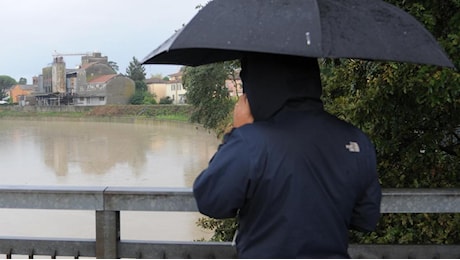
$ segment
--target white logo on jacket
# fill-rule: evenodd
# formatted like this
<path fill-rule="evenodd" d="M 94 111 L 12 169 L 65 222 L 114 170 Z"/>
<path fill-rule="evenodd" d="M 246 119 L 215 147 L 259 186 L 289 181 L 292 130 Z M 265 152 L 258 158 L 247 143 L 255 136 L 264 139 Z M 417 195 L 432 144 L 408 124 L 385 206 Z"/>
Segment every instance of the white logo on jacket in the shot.
<path fill-rule="evenodd" d="M 345 145 L 346 149 L 347 149 L 351 152 L 358 152 L 356 153 L 360 152 L 360 148 L 358 144 L 359 143 L 353 142 L 348 143 L 350 144 Z"/>

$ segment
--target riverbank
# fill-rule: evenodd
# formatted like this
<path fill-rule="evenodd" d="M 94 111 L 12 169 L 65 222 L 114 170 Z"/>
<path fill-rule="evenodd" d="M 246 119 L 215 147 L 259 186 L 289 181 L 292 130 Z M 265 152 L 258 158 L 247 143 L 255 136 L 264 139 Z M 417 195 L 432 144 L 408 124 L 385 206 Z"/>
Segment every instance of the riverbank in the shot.
<path fill-rule="evenodd" d="M 125 120 L 129 121 L 146 120 L 154 119 L 159 120 L 167 120 L 185 122 L 190 122 L 190 118 L 192 111 L 192 107 L 188 105 L 112 105 L 108 106 L 49 106 L 45 107 L 37 106 L 4 106 L 0 107 L 0 118 L 25 118 L 29 119 L 54 118 L 64 118 L 70 120 L 96 120 L 100 121 Z"/>

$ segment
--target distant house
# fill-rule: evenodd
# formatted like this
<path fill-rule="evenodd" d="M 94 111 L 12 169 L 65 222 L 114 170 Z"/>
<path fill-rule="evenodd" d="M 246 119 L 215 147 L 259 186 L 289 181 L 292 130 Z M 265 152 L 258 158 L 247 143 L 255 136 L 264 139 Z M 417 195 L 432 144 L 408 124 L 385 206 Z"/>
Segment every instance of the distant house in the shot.
<path fill-rule="evenodd" d="M 36 85 L 19 85 L 19 84 L 11 87 L 9 91 L 9 95 L 13 103 L 18 103 L 23 106 L 29 104 L 30 102 L 31 101 L 27 100 L 27 96 L 29 96 L 36 91 L 37 87 Z"/>
<path fill-rule="evenodd" d="M 162 78 L 153 78 L 149 79 L 146 79 L 144 82 L 146 83 L 148 92 L 154 95 L 155 97 L 156 102 L 159 103 L 161 99 L 166 97 L 166 91 L 167 85 L 169 81 L 161 79 Z"/>
<path fill-rule="evenodd" d="M 186 96 L 186 91 L 184 88 L 181 80 L 174 80 L 168 82 L 166 90 L 166 96 L 168 96 L 173 100 L 173 104 L 182 104 L 186 103 L 186 99 L 185 94 Z"/>
<path fill-rule="evenodd" d="M 77 87 L 86 85 L 90 81 L 105 75 L 116 75 L 116 72 L 106 63 L 91 62 L 89 63 L 84 63 L 83 65 L 76 69 L 67 70 L 66 76 L 66 80 L 67 84 L 66 93 L 73 95 L 76 91 Z"/>
<path fill-rule="evenodd" d="M 158 78 L 154 78 L 148 79 L 144 81 L 148 87 L 148 91 L 156 96 L 155 98 L 158 103 L 162 98 L 170 97 L 174 104 L 182 104 L 186 103 L 186 91 L 183 85 L 182 81 L 183 71 L 178 71 L 180 72 L 168 75 L 170 80 L 168 81 Z M 235 78 L 230 78 L 225 81 L 225 86 L 228 90 L 229 95 L 232 97 L 240 96 L 243 92 L 242 81 L 239 75 L 240 70 L 235 70 Z"/>
<path fill-rule="evenodd" d="M 74 97 L 74 105 L 81 106 L 91 105 L 92 106 L 96 105 L 119 104 L 128 104 L 130 99 L 135 91 L 135 85 L 134 81 L 124 75 L 111 74 L 109 75 L 104 75 L 96 77 L 90 80 L 84 85 L 77 86 Z"/>
<path fill-rule="evenodd" d="M 167 84 L 166 91 L 166 96 L 168 96 L 173 100 L 173 104 L 182 104 L 186 103 L 186 99 L 185 94 L 186 96 L 186 91 L 183 86 L 182 81 L 183 72 L 179 71 L 178 73 L 168 75 L 170 79 Z"/>
<path fill-rule="evenodd" d="M 182 81 L 182 77 L 183 73 L 181 72 L 172 74 L 168 75 L 170 80 L 165 80 L 158 78 L 154 78 L 148 79 L 144 81 L 148 88 L 149 93 L 154 94 L 157 102 L 159 103 L 161 99 L 169 97 L 173 102 L 173 104 L 183 104 L 187 102 L 185 97 L 186 91 L 183 86 Z"/>

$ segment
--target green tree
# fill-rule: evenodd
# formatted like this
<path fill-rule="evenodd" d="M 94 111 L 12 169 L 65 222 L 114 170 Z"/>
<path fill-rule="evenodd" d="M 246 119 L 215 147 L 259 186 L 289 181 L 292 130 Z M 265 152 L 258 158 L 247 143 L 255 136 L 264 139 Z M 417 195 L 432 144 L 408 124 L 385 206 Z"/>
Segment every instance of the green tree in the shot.
<path fill-rule="evenodd" d="M 195 67 L 186 67 L 184 71 L 183 81 L 184 87 L 187 91 L 186 97 L 189 104 L 193 105 L 194 109 L 191 118 L 192 122 L 202 123 L 205 128 L 216 130 L 221 133 L 230 120 L 230 115 L 234 102 L 230 97 L 227 89 L 225 85 L 225 81 L 233 72 L 236 62 L 230 61 Z"/>
<path fill-rule="evenodd" d="M 146 79 L 146 75 L 144 66 L 134 57 L 133 58 L 133 59 L 129 64 L 128 68 L 126 70 L 127 76 L 133 80 L 134 81 L 143 81 Z"/>
<path fill-rule="evenodd" d="M 144 66 L 134 57 L 133 58 L 133 59 L 129 64 L 128 68 L 126 70 L 127 76 L 132 79 L 135 83 L 135 86 L 136 92 L 133 96 L 130 103 L 133 104 L 144 104 L 144 98 L 149 95 L 150 95 L 147 90 L 148 88 L 144 80 L 146 75 Z"/>
<path fill-rule="evenodd" d="M 17 84 L 16 80 L 9 76 L 5 75 L 0 75 L 0 99 L 5 97 L 5 90 L 16 84 Z"/>
<path fill-rule="evenodd" d="M 377 149 L 379 177 L 384 188 L 423 188 L 460 187 L 460 142 L 458 130 L 460 125 L 460 75 L 451 69 L 444 69 L 436 67 L 397 63 L 384 63 L 353 60 L 325 60 L 322 64 L 326 108 L 331 112 L 363 129 L 373 141 Z M 460 214 L 384 214 L 381 220 L 377 231 L 368 235 L 352 233 L 352 240 L 358 242 L 387 243 L 448 243 L 460 243 L 460 234 L 457 228 L 460 224 Z M 437 38 L 457 67 L 459 67 L 460 55 L 459 41 L 460 31 L 460 2 L 455 0 L 438 1 L 432 0 L 417 1 L 390 1 L 411 13 L 429 29 Z"/>
<path fill-rule="evenodd" d="M 218 136 L 222 136 L 231 126 L 232 119 L 231 114 L 235 100 L 232 100 L 225 85 L 225 79 L 235 80 L 237 76 L 237 70 L 240 66 L 239 61 L 229 61 L 195 67 L 186 67 L 184 71 L 183 83 L 186 90 L 187 102 L 194 107 L 191 118 L 192 122 L 202 123 L 205 128 L 212 129 L 216 132 Z M 214 234 L 211 241 L 231 241 L 236 229 L 236 223 L 235 219 L 218 220 L 205 217 L 198 220 L 197 225 L 205 229 L 214 230 Z"/>
<path fill-rule="evenodd" d="M 27 79 L 23 77 L 21 77 L 18 82 L 18 84 L 22 85 L 26 85 L 27 83 Z"/>
<path fill-rule="evenodd" d="M 147 85 L 144 80 L 136 80 L 135 83 L 135 87 L 136 91 L 146 92 L 148 88 Z"/>
<path fill-rule="evenodd" d="M 144 98 L 144 92 L 139 91 L 135 91 L 134 95 L 130 98 L 129 103 L 135 105 L 139 105 L 143 104 Z"/>
<path fill-rule="evenodd" d="M 131 97 L 129 103 L 135 105 L 148 105 L 157 104 L 157 103 L 155 99 L 155 95 L 145 91 L 135 91 L 134 95 Z"/>
<path fill-rule="evenodd" d="M 3 89 L 8 88 L 16 84 L 17 84 L 16 80 L 9 76 L 5 75 L 0 75 L 0 88 Z"/>
<path fill-rule="evenodd" d="M 172 97 L 167 96 L 162 98 L 161 97 L 159 104 L 172 104 L 173 102 L 174 101 L 170 98 Z"/>
<path fill-rule="evenodd" d="M 143 100 L 143 104 L 148 105 L 157 104 L 156 100 L 155 99 L 156 95 L 154 94 L 148 93 L 150 92 L 145 92 Z"/>
<path fill-rule="evenodd" d="M 119 67 L 116 62 L 112 61 L 109 61 L 108 64 L 114 71 L 118 73 L 119 69 Z"/>

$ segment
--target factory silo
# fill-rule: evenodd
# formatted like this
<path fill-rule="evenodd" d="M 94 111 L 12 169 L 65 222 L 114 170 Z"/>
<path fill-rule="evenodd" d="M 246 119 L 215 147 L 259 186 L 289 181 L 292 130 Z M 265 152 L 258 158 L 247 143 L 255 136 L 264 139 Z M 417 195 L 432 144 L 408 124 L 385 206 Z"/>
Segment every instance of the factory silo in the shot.
<path fill-rule="evenodd" d="M 52 92 L 55 93 L 66 93 L 66 66 L 64 60 L 62 56 L 58 56 L 54 58 L 52 66 Z"/>

